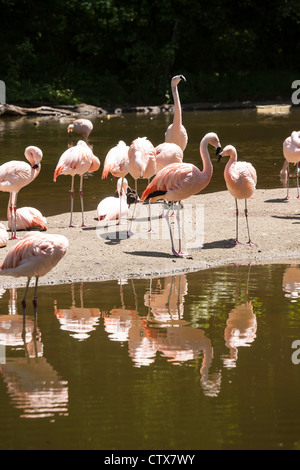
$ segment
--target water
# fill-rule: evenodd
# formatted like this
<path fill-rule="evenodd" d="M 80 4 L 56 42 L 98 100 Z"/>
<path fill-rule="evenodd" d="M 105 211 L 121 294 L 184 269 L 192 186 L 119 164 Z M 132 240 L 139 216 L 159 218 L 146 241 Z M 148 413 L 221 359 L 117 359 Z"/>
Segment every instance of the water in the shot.
<path fill-rule="evenodd" d="M 299 407 L 300 365 L 293 364 L 293 342 L 299 339 L 299 305 L 300 269 L 296 266 L 281 265 L 228 267 L 163 279 L 142 279 L 39 287 L 37 320 L 36 325 L 29 305 L 26 320 L 25 346 L 22 336 L 23 324 L 20 303 L 24 291 L 14 288 L 0 293 L 0 449 L 196 449 L 299 449 L 300 424 Z M 190 136 L 184 159 L 200 166 L 199 145 L 201 138 L 209 131 L 216 131 L 223 145 L 235 144 L 240 159 L 251 161 L 258 171 L 258 188 L 281 188 L 279 173 L 283 163 L 282 142 L 298 126 L 300 111 L 295 107 L 288 116 L 262 117 L 252 110 L 184 113 L 183 120 Z M 69 212 L 70 177 L 62 176 L 53 184 L 53 173 L 59 157 L 68 146 L 67 126 L 71 118 L 6 118 L 0 119 L 0 163 L 14 159 L 23 160 L 25 146 L 37 144 L 43 151 L 42 171 L 37 179 L 19 193 L 18 206 L 35 206 L 46 216 Z M 128 144 L 136 137 L 146 136 L 156 145 L 162 142 L 165 130 L 172 119 L 172 115 L 128 115 L 107 120 L 93 116 L 94 129 L 89 141 L 102 164 L 109 149 L 121 139 Z M 101 171 L 84 180 L 85 210 L 95 210 L 99 201 L 115 191 L 116 180 L 101 180 Z M 224 162 L 214 164 L 213 179 L 205 192 L 224 190 Z M 1 193 L 0 220 L 6 220 L 7 194 Z M 79 197 L 75 201 L 75 210 L 80 210 Z"/>
<path fill-rule="evenodd" d="M 279 173 L 283 163 L 282 142 L 293 130 L 297 129 L 300 117 L 300 109 L 294 107 L 288 116 L 262 116 L 254 110 L 248 110 L 185 112 L 183 116 L 183 122 L 188 131 L 189 141 L 184 157 L 185 161 L 193 163 L 202 168 L 199 152 L 199 144 L 202 138 L 207 132 L 216 131 L 223 147 L 229 143 L 237 147 L 239 159 L 251 161 L 257 169 L 258 177 L 257 188 L 268 188 L 281 187 Z M 31 117 L 20 118 L 6 117 L 0 120 L 0 164 L 13 159 L 24 160 L 24 149 L 29 145 L 39 146 L 43 151 L 42 169 L 37 179 L 28 186 L 22 189 L 18 197 L 18 206 L 33 206 L 40 210 L 46 217 L 60 213 L 69 212 L 70 208 L 69 192 L 71 184 L 71 177 L 61 175 L 54 184 L 53 179 L 54 170 L 60 156 L 67 148 L 69 140 L 66 130 L 68 125 L 75 118 Z M 123 116 L 109 119 L 94 116 L 90 117 L 95 126 L 89 141 L 101 162 L 100 170 L 91 177 L 84 180 L 84 201 L 86 210 L 95 210 L 101 199 L 114 193 L 116 186 L 116 180 L 112 178 L 102 181 L 101 176 L 106 153 L 122 139 L 129 145 L 134 138 L 147 136 L 155 146 L 163 141 L 166 128 L 172 121 L 172 114 L 142 115 L 128 114 Z M 211 154 L 214 161 L 214 175 L 205 192 L 211 192 L 226 189 L 223 176 L 225 162 L 217 163 L 212 150 Z M 6 209 L 8 201 L 8 194 L 0 194 L 1 205 L 0 220 L 6 220 Z M 80 211 L 79 195 L 76 194 L 74 210 Z M 138 183 L 141 191 L 146 185 L 146 180 Z M 134 188 L 134 182 L 129 175 L 129 184 Z M 75 190 L 79 190 L 79 179 L 76 183 Z M 72 142 L 76 144 L 77 138 Z"/>
<path fill-rule="evenodd" d="M 300 339 L 300 265 L 243 265 L 213 269 L 191 274 L 155 279 L 109 281 L 104 283 L 93 283 L 40 287 L 38 299 L 38 316 L 36 326 L 29 304 L 26 325 L 26 349 L 22 340 L 21 290 L 6 290 L 0 300 L 0 342 L 2 350 L 0 389 L 0 449 L 157 449 L 163 450 L 194 449 L 300 449 L 300 423 L 299 402 L 300 366 L 292 361 L 293 351 L 296 358 L 300 356 L 292 347 L 293 342 Z"/>

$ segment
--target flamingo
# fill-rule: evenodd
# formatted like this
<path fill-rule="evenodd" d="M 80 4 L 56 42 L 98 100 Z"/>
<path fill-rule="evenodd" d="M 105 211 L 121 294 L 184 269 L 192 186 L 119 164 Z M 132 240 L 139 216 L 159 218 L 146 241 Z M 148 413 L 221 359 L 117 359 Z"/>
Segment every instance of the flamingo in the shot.
<path fill-rule="evenodd" d="M 141 138 L 136 138 L 131 144 L 128 151 L 129 162 L 128 171 L 135 181 L 135 191 L 138 198 L 137 183 L 137 179 L 148 179 L 148 185 L 151 177 L 156 174 L 156 152 L 155 148 L 151 142 L 145 137 Z M 150 202 L 149 204 L 149 219 L 150 225 L 149 232 L 153 231 L 152 230 L 151 223 L 151 213 Z M 131 221 L 132 222 L 134 215 L 135 205 Z M 130 224 L 129 233 L 132 226 Z"/>
<path fill-rule="evenodd" d="M 61 156 L 57 164 L 54 174 L 54 182 L 56 182 L 57 177 L 60 175 L 71 175 L 72 179 L 71 188 L 71 203 L 70 222 L 69 227 L 74 227 L 72 220 L 73 214 L 74 192 L 74 179 L 75 175 L 80 175 L 80 187 L 79 191 L 80 195 L 82 216 L 82 227 L 85 227 L 84 218 L 83 191 L 82 187 L 83 185 L 83 175 L 88 172 L 94 172 L 98 170 L 100 166 L 100 161 L 93 153 L 89 146 L 84 141 L 80 140 L 76 146 L 67 149 Z"/>
<path fill-rule="evenodd" d="M 234 242 L 236 244 L 241 244 L 238 240 L 238 206 L 237 199 L 245 199 L 245 211 L 244 209 L 249 239 L 246 245 L 252 246 L 253 244 L 251 241 L 248 220 L 247 198 L 248 199 L 252 197 L 256 188 L 257 178 L 256 170 L 251 163 L 245 162 L 237 162 L 237 150 L 231 145 L 227 145 L 219 155 L 218 162 L 224 156 L 230 156 L 229 160 L 226 165 L 224 173 L 224 177 L 228 191 L 235 198 L 236 208 L 236 238 Z"/>
<path fill-rule="evenodd" d="M 156 152 L 156 172 L 160 171 L 163 168 L 169 164 L 174 163 L 181 163 L 183 159 L 183 151 L 180 146 L 174 143 L 169 143 L 165 142 L 160 144 L 155 148 Z"/>
<path fill-rule="evenodd" d="M 28 146 L 25 150 L 24 154 L 29 163 L 14 160 L 7 162 L 0 166 L 0 189 L 1 191 L 10 193 L 9 201 L 9 205 L 11 213 L 11 238 L 16 240 L 16 219 L 17 197 L 19 192 L 22 188 L 30 183 L 39 175 L 41 167 L 40 163 L 43 157 L 42 150 L 35 146 Z"/>
<path fill-rule="evenodd" d="M 289 199 L 289 177 L 290 179 L 289 170 L 289 163 L 293 163 L 296 165 L 297 191 L 297 198 L 299 198 L 299 177 L 298 170 L 300 158 L 300 132 L 296 131 L 293 131 L 290 136 L 285 139 L 283 143 L 283 152 L 285 160 L 281 174 L 287 174 L 287 194 L 286 199 Z"/>
<path fill-rule="evenodd" d="M 185 128 L 182 124 L 182 111 L 181 106 L 178 89 L 178 85 L 181 80 L 186 81 L 185 77 L 182 75 L 177 75 L 172 78 L 171 83 L 171 87 L 174 103 L 174 111 L 173 122 L 167 129 L 165 135 L 165 142 L 174 143 L 180 146 L 183 152 L 187 146 L 188 138 L 187 132 Z"/>
<path fill-rule="evenodd" d="M 119 219 L 119 225 L 122 217 L 127 217 L 129 208 L 129 206 L 127 203 L 127 193 L 128 183 L 126 178 L 119 178 L 117 184 L 117 188 L 119 199 L 115 197 L 108 197 L 104 199 L 98 204 L 97 211 L 97 217 L 99 221 L 106 221 Z"/>
<path fill-rule="evenodd" d="M 16 230 L 38 229 L 41 231 L 47 230 L 47 220 L 38 209 L 31 207 L 24 207 L 16 209 Z M 11 225 L 10 221 L 11 217 L 11 210 L 9 206 L 7 210 L 8 224 L 8 228 L 11 229 Z"/>
<path fill-rule="evenodd" d="M 46 275 L 49 271 L 53 269 L 66 253 L 69 245 L 68 239 L 62 235 L 36 233 L 27 233 L 24 238 L 16 243 L 8 252 L 0 268 L 0 275 L 18 277 L 27 277 L 27 282 L 25 292 L 22 301 L 23 312 L 24 318 L 26 311 L 26 298 L 29 285 L 31 278 L 36 277 L 33 300 L 34 312 L 36 316 L 37 302 L 37 290 L 39 277 Z"/>
<path fill-rule="evenodd" d="M 200 171 L 195 165 L 188 163 L 175 163 L 168 165 L 158 172 L 146 189 L 142 195 L 141 201 L 149 200 L 150 201 L 155 201 L 159 199 L 163 199 L 167 201 L 178 201 L 189 198 L 203 190 L 210 182 L 213 172 L 213 168 L 208 149 L 208 145 L 215 146 L 217 155 L 221 149 L 220 141 L 216 133 L 210 132 L 204 136 L 200 143 L 200 153 L 203 164 L 203 171 Z M 181 251 L 181 238 L 180 227 L 179 206 L 177 212 L 177 219 L 179 235 L 179 248 L 178 252 L 175 250 L 169 216 L 170 207 L 168 210 L 166 218 L 169 228 L 170 236 L 172 247 L 172 251 L 175 256 L 183 256 L 186 254 Z"/>
<path fill-rule="evenodd" d="M 0 247 L 5 247 L 7 244 L 9 237 L 5 226 L 3 225 L 5 224 L 0 223 Z"/>
<path fill-rule="evenodd" d="M 129 148 L 124 141 L 119 141 L 117 145 L 110 149 L 106 156 L 104 163 L 102 175 L 102 179 L 106 178 L 110 172 L 114 177 L 122 178 L 121 187 L 122 189 L 124 179 L 128 172 L 129 160 L 128 154 Z M 120 209 L 119 220 L 121 220 L 121 210 L 122 200 L 120 197 Z"/>
<path fill-rule="evenodd" d="M 67 131 L 70 136 L 73 132 L 74 132 L 78 134 L 85 140 L 87 140 L 89 136 L 93 129 L 93 125 L 91 121 L 87 119 L 76 119 L 73 123 L 68 126 Z"/>

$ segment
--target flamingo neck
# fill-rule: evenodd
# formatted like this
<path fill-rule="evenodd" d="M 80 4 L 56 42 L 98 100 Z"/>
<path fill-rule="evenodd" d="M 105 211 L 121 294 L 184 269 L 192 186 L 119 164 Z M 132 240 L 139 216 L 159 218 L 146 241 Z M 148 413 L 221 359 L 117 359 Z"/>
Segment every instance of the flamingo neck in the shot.
<path fill-rule="evenodd" d="M 203 168 L 202 173 L 204 175 L 210 180 L 212 176 L 213 172 L 213 166 L 211 162 L 210 155 L 208 149 L 208 142 L 205 141 L 205 138 L 204 141 L 201 141 L 200 146 L 200 153 L 202 160 L 203 164 Z"/>
<path fill-rule="evenodd" d="M 232 165 L 236 162 L 237 162 L 237 153 L 232 153 L 230 156 L 230 157 L 225 167 L 225 171 L 228 172 L 229 172 L 230 169 Z"/>
<path fill-rule="evenodd" d="M 176 86 L 172 86 L 172 92 L 174 103 L 174 110 L 173 125 L 180 127 L 180 126 L 182 123 L 182 116 L 181 105 L 178 90 L 177 84 Z"/>

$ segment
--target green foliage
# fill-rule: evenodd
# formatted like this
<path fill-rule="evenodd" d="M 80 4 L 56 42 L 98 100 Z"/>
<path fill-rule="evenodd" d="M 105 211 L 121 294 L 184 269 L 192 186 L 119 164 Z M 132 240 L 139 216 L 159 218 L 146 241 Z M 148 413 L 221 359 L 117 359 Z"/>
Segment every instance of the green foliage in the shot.
<path fill-rule="evenodd" d="M 100 105 L 110 104 L 159 104 L 170 100 L 170 78 L 177 73 L 183 73 L 188 80 L 187 86 L 180 88 L 183 101 L 254 99 L 289 94 L 291 81 L 297 78 L 297 60 L 300 50 L 298 35 L 300 12 L 297 1 L 268 0 L 262 3 L 257 0 L 248 0 L 234 4 L 226 0 L 212 0 L 208 2 L 193 0 L 152 0 L 97 0 L 91 1 L 69 0 L 62 2 L 58 0 L 33 2 L 29 0 L 0 0 L 0 13 L 2 21 L 0 32 L 0 79 L 6 82 L 8 100 L 21 102 L 42 101 L 71 104 L 82 100 Z"/>

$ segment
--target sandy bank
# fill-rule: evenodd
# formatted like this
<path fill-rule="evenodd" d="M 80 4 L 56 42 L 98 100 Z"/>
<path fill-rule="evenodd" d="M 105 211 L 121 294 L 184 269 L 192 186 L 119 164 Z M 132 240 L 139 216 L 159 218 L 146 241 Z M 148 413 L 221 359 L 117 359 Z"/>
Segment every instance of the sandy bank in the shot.
<path fill-rule="evenodd" d="M 191 256 L 185 258 L 175 258 L 171 253 L 171 248 L 166 221 L 157 217 L 161 212 L 161 204 L 154 204 L 152 210 L 155 233 L 148 235 L 148 206 L 138 204 L 137 217 L 132 227 L 133 237 L 126 238 L 127 225 L 115 226 L 113 221 L 107 230 L 95 220 L 96 211 L 86 213 L 86 221 L 89 226 L 85 228 L 68 228 L 69 214 L 63 214 L 48 218 L 48 232 L 66 234 L 71 245 L 65 257 L 48 275 L 40 279 L 40 284 L 52 284 L 85 281 L 97 281 L 124 278 L 158 276 L 168 274 L 194 271 L 225 264 L 251 261 L 256 263 L 277 262 L 300 259 L 300 245 L 299 241 L 300 225 L 300 202 L 296 197 L 296 190 L 292 189 L 290 193 L 292 197 L 289 201 L 284 201 L 285 189 L 273 189 L 271 190 L 257 190 L 252 200 L 248 202 L 250 232 L 255 246 L 246 246 L 247 236 L 243 201 L 240 201 L 240 214 L 239 221 L 241 245 L 232 245 L 235 234 L 235 205 L 234 200 L 227 191 L 210 194 L 194 196 L 183 203 L 186 217 L 183 225 L 186 230 L 185 243 Z M 2 276 L 0 280 L 1 287 L 22 286 L 26 283 L 24 278 L 16 279 Z M 17 241 L 9 240 L 7 247 L 0 249 L 0 259 L 3 260 L 8 250 Z M 75 223 L 81 223 L 81 214 L 77 213 L 74 218 Z M 197 218 L 191 226 L 192 216 L 197 212 Z M 172 217 L 173 222 L 176 227 L 176 218 Z M 19 232 L 19 237 L 23 236 L 24 232 Z"/>

